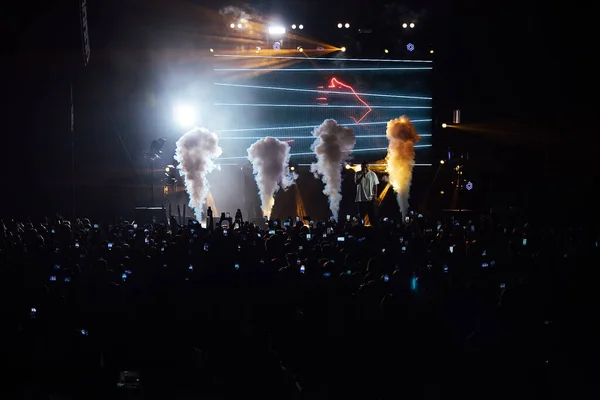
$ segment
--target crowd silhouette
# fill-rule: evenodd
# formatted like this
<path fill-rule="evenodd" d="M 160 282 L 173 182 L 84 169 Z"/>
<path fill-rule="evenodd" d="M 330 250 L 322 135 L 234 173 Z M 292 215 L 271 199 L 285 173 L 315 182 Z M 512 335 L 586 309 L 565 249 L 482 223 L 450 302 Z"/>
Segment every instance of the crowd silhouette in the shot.
<path fill-rule="evenodd" d="M 383 217 L 376 228 L 363 226 L 355 217 L 339 223 L 276 219 L 261 227 L 237 218 L 224 228 L 204 229 L 195 221 L 180 226 L 173 218 L 168 224 L 139 224 L 122 221 L 101 225 L 87 219 L 19 222 L 5 219 L 0 222 L 1 330 L 6 398 L 48 398 L 59 393 L 68 398 L 225 398 L 314 399 L 337 398 L 377 399 L 498 398 L 540 398 L 562 393 L 568 396 L 594 380 L 577 360 L 594 331 L 581 317 L 592 304 L 588 296 L 596 284 L 589 270 L 598 260 L 598 233 L 578 226 L 532 225 L 523 219 L 489 215 L 428 220 L 415 211 L 407 225 Z"/>

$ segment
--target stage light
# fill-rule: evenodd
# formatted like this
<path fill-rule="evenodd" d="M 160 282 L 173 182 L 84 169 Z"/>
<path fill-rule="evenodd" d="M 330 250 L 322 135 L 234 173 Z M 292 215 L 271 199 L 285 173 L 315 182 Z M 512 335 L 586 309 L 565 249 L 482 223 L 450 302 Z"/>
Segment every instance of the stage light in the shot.
<path fill-rule="evenodd" d="M 410 43 L 408 43 L 407 46 L 407 50 L 412 52 L 415 48 L 414 44 Z"/>
<path fill-rule="evenodd" d="M 365 62 L 388 63 L 432 63 L 433 61 L 429 59 L 416 60 L 414 59 L 404 59 L 400 60 L 390 59 L 383 59 L 379 58 L 373 59 L 341 58 L 305 57 L 281 56 L 260 56 L 260 58 L 281 59 L 294 60 L 292 59 L 301 60 L 307 60 L 305 59 L 324 61 L 331 61 L 335 62 L 340 61 L 354 61 Z M 257 58 L 257 56 L 248 55 L 232 54 L 219 54 L 214 57 L 246 58 Z M 318 47 L 317 50 L 322 51 L 325 49 L 322 47 Z"/>
<path fill-rule="evenodd" d="M 304 27 L 301 23 L 298 28 L 299 28 L 301 31 Z"/>
<path fill-rule="evenodd" d="M 291 27 L 292 29 L 296 29 L 296 25 L 294 23 Z"/>
<path fill-rule="evenodd" d="M 347 51 L 346 50 L 346 47 L 342 47 L 339 49 L 343 52 Z"/>
<path fill-rule="evenodd" d="M 442 126 L 442 128 L 447 128 L 447 124 L 445 123 L 443 123 Z"/>
<path fill-rule="evenodd" d="M 238 23 L 237 26 L 238 29 L 242 29 L 243 25 L 240 23 Z"/>
<path fill-rule="evenodd" d="M 468 191 L 469 189 L 469 191 L 473 189 L 473 183 L 469 181 L 470 182 L 467 182 L 466 186 L 465 186 Z"/>
<path fill-rule="evenodd" d="M 402 26 L 403 28 L 407 28 L 408 27 L 407 23 L 403 23 Z"/>
<path fill-rule="evenodd" d="M 298 47 L 297 49 L 299 52 L 303 52 L 303 48 L 302 47 Z"/>
<path fill-rule="evenodd" d="M 386 49 L 385 48 L 384 53 L 388 54 L 390 52 L 388 51 L 390 50 Z"/>
<path fill-rule="evenodd" d="M 442 195 L 445 193 L 442 189 L 440 192 L 441 196 Z"/>
<path fill-rule="evenodd" d="M 196 122 L 196 111 L 192 106 L 180 104 L 173 108 L 173 115 L 174 119 L 181 127 L 186 128 L 191 128 Z"/>
<path fill-rule="evenodd" d="M 347 22 L 344 26 L 346 26 L 344 27 L 348 29 L 350 26 L 349 22 L 348 24 Z"/>
<path fill-rule="evenodd" d="M 168 173 L 170 172 L 170 167 L 167 166 L 165 169 L 165 172 Z"/>
<path fill-rule="evenodd" d="M 430 50 L 430 54 L 434 54 L 434 50 Z"/>
<path fill-rule="evenodd" d="M 211 53 L 214 52 L 214 49 L 210 48 L 210 51 Z"/>
<path fill-rule="evenodd" d="M 291 166 L 289 167 L 290 171 L 294 171 L 295 169 L 295 167 L 293 166 Z"/>
<path fill-rule="evenodd" d="M 342 28 L 343 24 L 342 26 L 342 23 L 338 23 L 337 26 L 338 28 Z"/>
<path fill-rule="evenodd" d="M 280 26 L 271 26 L 273 27 L 269 27 L 268 30 L 269 34 L 275 35 L 276 34 L 285 34 L 286 31 L 284 27 Z"/>
<path fill-rule="evenodd" d="M 410 23 L 409 27 L 410 25 L 410 28 L 414 28 L 415 26 L 415 24 L 414 23 Z"/>
<path fill-rule="evenodd" d="M 445 161 L 444 160 L 440 160 L 440 164 L 443 164 L 441 165 L 445 164 Z"/>
<path fill-rule="evenodd" d="M 345 166 L 346 167 L 344 168 L 348 170 L 352 168 L 350 164 L 346 164 Z"/>
<path fill-rule="evenodd" d="M 235 28 L 235 24 L 233 23 L 231 23 L 230 26 L 230 28 L 234 29 Z"/>

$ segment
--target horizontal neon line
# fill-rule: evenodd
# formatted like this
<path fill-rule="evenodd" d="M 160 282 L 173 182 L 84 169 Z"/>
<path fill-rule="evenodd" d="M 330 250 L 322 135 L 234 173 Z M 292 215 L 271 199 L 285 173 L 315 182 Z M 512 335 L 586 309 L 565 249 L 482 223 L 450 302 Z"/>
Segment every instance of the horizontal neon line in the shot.
<path fill-rule="evenodd" d="M 400 63 L 404 62 L 409 63 L 432 63 L 432 60 L 413 60 L 379 59 L 366 59 L 327 57 L 302 57 L 280 56 L 265 56 L 243 55 L 214 54 L 214 57 L 246 58 L 276 59 L 303 60 L 310 60 L 333 61 L 346 61 L 369 62 L 377 62 Z"/>
<path fill-rule="evenodd" d="M 391 70 L 395 71 L 402 70 L 432 70 L 432 67 L 393 67 L 389 68 L 217 68 L 213 71 L 230 71 L 234 72 L 247 71 L 263 71 L 286 72 L 308 72 L 331 71 L 384 71 Z"/>
<path fill-rule="evenodd" d="M 351 153 L 363 152 L 378 151 L 387 151 L 388 147 L 383 147 L 381 148 L 356 149 L 354 149 Z M 314 152 L 305 152 L 301 153 L 294 153 L 290 154 L 290 157 L 297 156 L 307 156 L 314 155 Z M 247 159 L 247 156 L 240 156 L 236 157 L 221 157 L 217 159 L 219 160 L 224 160 L 243 159 Z M 429 144 L 425 144 L 427 145 L 416 145 L 413 147 L 418 148 L 430 147 L 433 145 Z"/>
<path fill-rule="evenodd" d="M 302 108 L 350 108 L 373 109 L 431 109 L 431 106 L 365 106 L 343 105 L 328 105 L 306 104 L 291 105 L 285 104 L 264 104 L 246 103 L 248 104 L 240 103 L 214 103 L 214 106 L 227 106 L 260 107 L 279 107 Z"/>
<path fill-rule="evenodd" d="M 236 87 L 254 89 L 276 90 L 296 92 L 312 93 L 325 94 L 333 94 L 367 96 L 372 97 L 395 98 L 409 99 L 426 100 L 432 100 L 432 97 L 411 96 L 383 94 L 363 93 L 342 92 L 338 91 L 320 90 L 309 89 L 287 88 L 275 87 L 263 86 L 247 85 L 235 84 L 217 83 L 213 83 L 218 86 Z"/>
<path fill-rule="evenodd" d="M 322 123 L 317 123 L 313 125 L 272 127 L 254 128 L 231 129 L 225 130 L 214 130 L 218 133 L 231 132 L 241 132 L 264 131 L 282 130 L 303 129 L 313 129 L 319 126 Z M 382 121 L 380 122 L 366 122 L 356 123 L 344 124 L 342 125 L 348 127 L 352 126 L 356 126 L 383 125 L 387 125 L 388 121 Z M 410 121 L 413 123 L 432 122 L 432 119 L 416 119 Z"/>
<path fill-rule="evenodd" d="M 264 139 L 266 136 L 239 136 L 235 137 L 219 136 L 219 140 L 257 140 Z M 310 139 L 314 140 L 316 138 L 313 136 L 304 135 L 306 136 L 295 136 L 277 137 L 278 140 L 287 140 L 291 139 L 295 140 Z M 386 135 L 355 135 L 356 139 L 381 138 L 386 138 Z M 431 137 L 431 134 L 420 134 L 421 137 Z"/>

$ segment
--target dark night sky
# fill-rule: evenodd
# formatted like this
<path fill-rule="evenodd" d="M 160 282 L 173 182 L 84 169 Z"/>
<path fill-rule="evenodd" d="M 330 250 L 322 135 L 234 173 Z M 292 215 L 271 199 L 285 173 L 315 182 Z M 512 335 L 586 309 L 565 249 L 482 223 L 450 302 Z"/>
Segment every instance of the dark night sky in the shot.
<path fill-rule="evenodd" d="M 152 82 L 156 55 L 151 51 L 153 46 L 177 37 L 177 48 L 202 47 L 193 40 L 213 28 L 206 19 L 213 14 L 188 11 L 200 9 L 197 5 L 209 3 L 214 10 L 224 2 L 115 0 L 89 2 L 92 55 L 92 67 L 83 69 L 76 0 L 69 0 L 43 5 L 12 5 L 2 14 L 6 60 L 2 63 L 4 140 L 3 156 L 6 178 L 2 199 L 3 210 L 26 209 L 43 199 L 46 207 L 57 208 L 70 193 L 69 80 L 74 80 L 79 142 L 77 161 L 88 178 L 78 177 L 82 185 L 96 185 L 99 192 L 102 184 L 137 180 L 132 164 L 141 169 L 139 155 L 151 138 L 161 136 L 162 127 L 148 124 L 139 112 L 141 103 L 158 97 L 156 109 L 160 109 L 160 99 L 168 82 Z M 504 132 L 476 138 L 473 142 L 484 180 L 495 180 L 494 186 L 510 185 L 504 191 L 518 192 L 516 197 L 534 194 L 569 198 L 572 189 L 585 186 L 586 176 L 597 173 L 591 160 L 595 150 L 589 144 L 588 123 L 593 96 L 587 93 L 585 78 L 593 66 L 584 60 L 594 56 L 586 48 L 585 24 L 568 24 L 558 17 L 558 12 L 523 1 L 484 3 L 475 1 L 428 0 L 403 2 L 428 28 L 422 32 L 436 49 L 436 70 L 434 92 L 438 117 L 449 116 L 453 107 L 462 108 L 464 122 L 491 124 Z M 311 0 L 303 2 L 262 1 L 256 5 L 263 12 L 281 15 L 283 20 L 301 18 L 314 27 L 313 36 L 330 35 L 329 26 L 339 18 L 379 26 L 385 1 L 349 1 L 343 10 L 326 4 L 332 2 Z M 116 132 L 121 136 L 132 157 L 131 163 Z"/>

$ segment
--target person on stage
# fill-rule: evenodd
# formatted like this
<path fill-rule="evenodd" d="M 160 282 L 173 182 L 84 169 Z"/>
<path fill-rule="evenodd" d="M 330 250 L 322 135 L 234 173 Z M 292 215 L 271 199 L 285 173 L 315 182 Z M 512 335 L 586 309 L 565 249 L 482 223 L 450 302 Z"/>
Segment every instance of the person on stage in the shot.
<path fill-rule="evenodd" d="M 365 215 L 367 215 L 371 225 L 376 225 L 375 212 L 375 202 L 378 196 L 378 190 L 379 181 L 377 176 L 374 172 L 370 170 L 367 162 L 362 162 L 360 171 L 355 174 L 355 182 L 357 186 L 356 196 L 355 200 L 358 206 L 358 210 L 361 218 L 365 219 Z"/>

